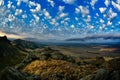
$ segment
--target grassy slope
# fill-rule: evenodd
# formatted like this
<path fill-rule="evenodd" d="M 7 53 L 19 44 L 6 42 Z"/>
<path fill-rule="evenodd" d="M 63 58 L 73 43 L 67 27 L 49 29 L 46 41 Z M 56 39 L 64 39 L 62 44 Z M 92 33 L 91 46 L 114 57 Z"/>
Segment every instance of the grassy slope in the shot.
<path fill-rule="evenodd" d="M 64 79 L 70 80 L 75 79 L 73 80 L 77 80 L 84 76 L 89 74 L 96 70 L 97 69 L 93 66 L 87 65 L 89 66 L 85 65 L 87 66 L 79 66 L 69 62 L 62 60 L 55 60 L 52 59 L 48 60 L 37 60 L 32 62 L 26 66 L 23 70 L 25 72 L 27 72 L 31 74 L 38 75 L 42 77 L 42 79 L 52 80 L 56 79 L 54 80 L 60 80 L 57 78 L 60 78 L 53 75 L 58 74 L 64 77 Z"/>

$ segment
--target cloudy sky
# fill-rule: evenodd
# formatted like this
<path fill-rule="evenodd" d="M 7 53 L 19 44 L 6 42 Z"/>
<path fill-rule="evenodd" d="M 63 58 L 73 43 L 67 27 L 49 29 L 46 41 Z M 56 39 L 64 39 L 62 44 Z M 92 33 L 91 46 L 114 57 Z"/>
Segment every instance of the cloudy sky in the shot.
<path fill-rule="evenodd" d="M 59 40 L 75 37 L 81 38 L 79 37 L 84 37 L 92 35 L 104 35 L 102 36 L 109 35 L 110 33 L 111 36 L 114 35 L 120 36 L 120 0 L 0 0 L 0 34 L 3 35 L 5 34 L 10 36 L 11 39 L 13 35 L 14 37 L 12 38 L 35 38 L 43 40 L 55 39 Z"/>

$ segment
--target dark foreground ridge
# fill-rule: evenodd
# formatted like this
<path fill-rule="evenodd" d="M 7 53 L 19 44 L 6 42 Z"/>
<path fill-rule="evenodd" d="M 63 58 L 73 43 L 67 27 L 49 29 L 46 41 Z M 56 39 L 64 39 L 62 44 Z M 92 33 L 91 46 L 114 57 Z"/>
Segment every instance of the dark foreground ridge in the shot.
<path fill-rule="evenodd" d="M 18 49 L 14 46 L 12 45 L 10 40 L 8 40 L 6 36 L 2 36 L 4 37 L 0 37 L 0 57 L 12 56 L 18 54 L 19 53 Z"/>
<path fill-rule="evenodd" d="M 4 37 L 0 37 L 0 44 L 5 43 L 11 44 L 10 43 L 10 42 L 7 38 L 7 36 L 2 36 Z"/>

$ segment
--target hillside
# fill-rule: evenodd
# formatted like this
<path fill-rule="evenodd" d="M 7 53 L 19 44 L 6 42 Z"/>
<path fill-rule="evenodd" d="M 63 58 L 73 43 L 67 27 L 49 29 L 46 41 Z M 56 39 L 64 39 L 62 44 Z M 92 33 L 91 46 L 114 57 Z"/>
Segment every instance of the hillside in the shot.
<path fill-rule="evenodd" d="M 12 44 L 19 48 L 20 49 L 29 49 L 42 48 L 44 45 L 45 47 L 45 45 L 33 42 L 19 39 L 15 39 L 17 40 L 12 41 Z"/>
<path fill-rule="evenodd" d="M 8 40 L 6 36 L 2 36 L 4 37 L 0 37 L 0 71 L 6 67 L 9 66 L 13 66 L 19 63 L 25 58 L 26 54 L 23 53 L 25 52 L 23 52 L 16 47 L 17 46 L 12 45 L 10 40 Z"/>
<path fill-rule="evenodd" d="M 12 56 L 19 53 L 19 51 L 16 47 L 12 45 L 10 40 L 8 40 L 6 36 L 2 36 L 4 37 L 0 37 L 0 57 L 11 56 Z"/>

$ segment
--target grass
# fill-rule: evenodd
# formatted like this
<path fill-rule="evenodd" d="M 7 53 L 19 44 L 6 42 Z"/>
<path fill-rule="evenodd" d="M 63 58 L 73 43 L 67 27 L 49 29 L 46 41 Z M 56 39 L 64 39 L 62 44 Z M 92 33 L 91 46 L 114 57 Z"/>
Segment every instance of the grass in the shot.
<path fill-rule="evenodd" d="M 91 73 L 97 69 L 96 67 L 90 65 L 80 66 L 74 64 L 63 60 L 55 60 L 51 59 L 49 60 L 37 60 L 32 62 L 26 66 L 23 70 L 24 72 L 28 72 L 29 74 L 40 75 L 38 76 L 42 77 L 42 79 L 52 80 L 56 79 L 54 80 L 60 80 L 57 78 L 62 78 L 58 76 L 61 76 L 65 79 L 70 80 L 74 79 L 75 80 L 81 79 L 80 78 L 85 76 Z"/>

